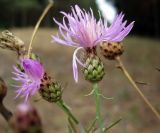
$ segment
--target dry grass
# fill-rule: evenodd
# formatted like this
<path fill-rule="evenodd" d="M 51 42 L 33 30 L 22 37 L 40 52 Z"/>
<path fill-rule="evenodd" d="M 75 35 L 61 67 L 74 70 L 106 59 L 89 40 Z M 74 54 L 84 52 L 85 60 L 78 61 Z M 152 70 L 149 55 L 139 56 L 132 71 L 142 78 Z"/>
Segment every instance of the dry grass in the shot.
<path fill-rule="evenodd" d="M 116 126 L 110 130 L 110 133 L 158 133 L 160 130 L 159 121 L 155 117 L 150 110 L 144 103 L 139 96 L 119 70 L 115 68 L 116 63 L 113 61 L 109 62 L 102 58 L 105 63 L 106 76 L 100 84 L 103 94 L 108 97 L 114 97 L 114 100 L 106 100 L 102 99 L 102 112 L 106 119 L 106 123 L 108 124 L 116 120 L 120 117 L 122 117 L 122 121 Z M 88 125 L 89 121 L 93 120 L 95 116 L 95 112 L 94 103 L 92 96 L 86 97 L 84 95 L 90 92 L 92 86 L 88 82 L 84 80 L 82 74 L 79 75 L 79 83 L 77 84 L 73 81 L 71 64 L 72 54 L 75 49 L 50 43 L 51 39 L 51 34 L 55 34 L 55 31 L 50 29 L 40 29 L 34 42 L 33 51 L 37 53 L 41 58 L 48 73 L 49 73 L 56 79 L 61 83 L 64 88 L 64 92 L 63 97 L 68 105 L 72 107 L 73 111 L 81 121 L 83 125 Z M 145 82 L 148 84 L 146 85 L 139 85 L 144 93 L 154 105 L 160 112 L 160 104 L 159 100 L 160 92 L 160 73 L 155 68 L 160 66 L 160 41 L 145 38 L 133 37 L 128 37 L 124 42 L 125 49 L 126 51 L 122 58 L 128 69 L 135 80 Z M 47 101 L 39 100 L 41 101 L 32 103 L 38 108 L 39 112 L 42 117 L 45 133 L 66 133 L 67 121 L 65 115 L 56 105 L 45 102 Z M 14 53 L 0 49 L 0 76 L 2 76 L 8 84 L 9 89 L 8 94 L 5 100 L 6 106 L 14 111 L 16 104 L 20 102 L 19 100 L 13 100 L 14 96 L 14 88 L 12 88 L 10 84 L 13 83 L 11 79 L 12 66 L 16 63 L 16 57 Z M 25 41 L 28 46 L 30 37 L 31 37 L 32 29 L 14 29 L 11 31 Z M 0 133 L 6 133 L 8 126 L 4 119 L 0 115 Z M 32 99 L 36 99 L 36 97 Z"/>

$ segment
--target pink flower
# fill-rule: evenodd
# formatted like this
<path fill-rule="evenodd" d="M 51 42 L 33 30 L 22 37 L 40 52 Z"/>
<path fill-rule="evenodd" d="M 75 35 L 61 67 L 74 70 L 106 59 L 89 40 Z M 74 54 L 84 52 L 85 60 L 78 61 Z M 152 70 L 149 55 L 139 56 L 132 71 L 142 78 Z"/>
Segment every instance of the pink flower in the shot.
<path fill-rule="evenodd" d="M 128 34 L 131 30 L 134 24 L 134 22 L 130 23 L 127 27 L 126 25 L 127 21 L 123 22 L 123 18 L 124 16 L 122 13 L 116 17 L 116 18 L 112 25 L 109 28 L 107 25 L 101 18 L 97 21 L 94 16 L 93 13 L 92 9 L 90 9 L 90 12 L 86 12 L 83 8 L 83 10 L 77 5 L 75 5 L 75 8 L 71 7 L 72 12 L 70 13 L 60 12 L 64 15 L 62 24 L 54 19 L 55 23 L 59 26 L 59 32 L 56 36 L 52 36 L 53 40 L 53 42 L 56 42 L 63 45 L 78 47 L 75 51 L 73 55 L 73 59 L 72 63 L 73 69 L 73 73 L 75 81 L 78 82 L 78 77 L 77 62 L 84 67 L 86 66 L 77 58 L 76 54 L 80 48 L 92 48 L 97 45 L 101 42 L 106 41 L 108 42 L 113 41 L 119 42 L 123 40 L 125 36 L 129 35 Z"/>
<path fill-rule="evenodd" d="M 129 33 L 133 27 L 134 25 L 134 21 L 128 25 L 126 27 L 127 21 L 124 21 L 123 23 L 124 14 L 120 13 L 121 14 L 117 15 L 115 19 L 109 28 L 105 27 L 105 29 L 104 29 L 102 37 L 104 41 L 113 42 L 119 42 L 123 41 L 123 40 Z"/>
<path fill-rule="evenodd" d="M 40 89 L 41 79 L 43 78 L 44 74 L 44 69 L 40 62 L 38 62 L 38 61 L 26 58 L 20 60 L 21 67 L 23 68 L 24 72 L 23 72 L 16 67 L 14 65 L 14 71 L 13 73 L 15 76 L 13 79 L 20 82 L 20 85 L 19 86 L 15 86 L 19 89 L 16 91 L 17 95 L 16 97 L 20 96 L 25 97 L 25 101 L 27 101 L 29 97 L 29 96 L 33 95 Z"/>

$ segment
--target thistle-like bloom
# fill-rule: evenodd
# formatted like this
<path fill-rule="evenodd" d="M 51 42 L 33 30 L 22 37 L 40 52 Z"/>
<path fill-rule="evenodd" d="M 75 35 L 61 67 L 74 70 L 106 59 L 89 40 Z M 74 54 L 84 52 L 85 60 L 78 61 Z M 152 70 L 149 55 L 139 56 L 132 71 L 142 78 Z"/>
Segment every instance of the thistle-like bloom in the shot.
<path fill-rule="evenodd" d="M 111 42 L 109 41 L 114 41 L 119 42 L 123 40 L 125 36 L 129 35 L 128 34 L 131 30 L 133 26 L 134 22 L 130 23 L 127 27 L 126 25 L 127 21 L 123 22 L 124 15 L 122 13 L 116 17 L 115 21 L 111 25 L 109 28 L 106 23 L 100 18 L 97 22 L 93 14 L 93 12 L 91 8 L 89 13 L 84 10 L 81 10 L 79 6 L 75 4 L 75 8 L 71 7 L 72 13 L 70 13 L 60 12 L 64 15 L 63 22 L 62 24 L 54 19 L 55 23 L 59 26 L 59 34 L 56 35 L 58 36 L 52 36 L 53 40 L 53 42 L 56 42 L 63 45 L 72 46 L 78 47 L 75 51 L 73 55 L 73 63 L 72 61 L 73 69 L 73 73 L 75 81 L 76 81 L 77 83 L 78 79 L 77 62 L 83 66 L 84 68 L 85 66 L 84 64 L 80 62 L 76 55 L 77 51 L 81 48 L 92 48 L 100 43 L 104 41 Z M 66 22 L 65 18 L 66 19 L 68 20 Z"/>
<path fill-rule="evenodd" d="M 35 94 L 40 88 L 41 80 L 43 79 L 44 73 L 44 69 L 40 62 L 38 62 L 38 61 L 26 58 L 22 59 L 20 61 L 21 66 L 24 71 L 23 73 L 21 70 L 14 66 L 14 71 L 13 73 L 15 76 L 13 79 L 20 82 L 20 85 L 15 87 L 17 87 L 19 89 L 16 91 L 17 95 L 16 97 L 20 96 L 25 97 L 25 101 L 27 101 L 29 97 L 30 96 Z"/>

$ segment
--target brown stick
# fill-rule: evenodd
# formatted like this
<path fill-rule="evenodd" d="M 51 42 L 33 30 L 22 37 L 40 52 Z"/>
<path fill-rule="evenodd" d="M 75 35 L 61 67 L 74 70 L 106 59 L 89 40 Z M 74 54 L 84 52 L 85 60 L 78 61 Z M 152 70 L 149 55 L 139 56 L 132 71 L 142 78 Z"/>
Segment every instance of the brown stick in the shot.
<path fill-rule="evenodd" d="M 10 121 L 9 120 L 12 116 L 11 110 L 10 112 L 5 106 L 4 107 L 3 100 L 7 93 L 7 87 L 5 83 L 1 77 L 0 78 L 0 113 L 4 118 L 6 121 Z"/>
<path fill-rule="evenodd" d="M 39 27 L 43 19 L 49 10 L 53 5 L 54 4 L 53 0 L 48 0 L 48 2 L 49 2 L 47 6 L 44 10 L 39 19 L 36 25 L 32 34 L 32 35 L 29 46 L 28 51 L 28 58 L 30 55 L 31 51 L 32 47 L 31 47 L 36 34 Z"/>
<path fill-rule="evenodd" d="M 4 106 L 2 102 L 0 102 L 0 112 L 2 116 L 3 116 L 6 121 L 9 121 L 12 116 L 11 110 L 10 112 L 5 106 Z"/>
<path fill-rule="evenodd" d="M 119 64 L 118 68 L 120 68 L 129 81 L 138 93 L 144 101 L 156 116 L 160 121 L 160 115 L 158 111 L 154 108 L 150 102 L 145 96 L 140 89 L 136 84 L 135 82 L 130 75 L 124 66 L 120 58 L 121 57 L 117 57 L 116 59 Z"/>

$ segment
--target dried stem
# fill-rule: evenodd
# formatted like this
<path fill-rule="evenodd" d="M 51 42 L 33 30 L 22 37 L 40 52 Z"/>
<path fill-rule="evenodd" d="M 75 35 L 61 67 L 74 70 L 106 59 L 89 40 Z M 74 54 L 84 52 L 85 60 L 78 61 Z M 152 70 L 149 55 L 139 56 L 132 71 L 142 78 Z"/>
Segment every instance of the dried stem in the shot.
<path fill-rule="evenodd" d="M 9 121 L 12 116 L 12 113 L 4 106 L 2 102 L 0 102 L 0 112 L 2 116 L 3 116 L 6 121 Z"/>
<path fill-rule="evenodd" d="M 144 101 L 156 116 L 160 121 L 160 115 L 157 111 L 152 105 L 142 92 L 138 86 L 137 86 L 135 82 L 130 75 L 124 66 L 120 58 L 121 57 L 117 57 L 116 59 L 119 64 L 119 67 L 130 82 L 135 89 L 139 94 Z"/>
<path fill-rule="evenodd" d="M 104 133 L 108 132 L 108 130 L 109 130 L 120 122 L 122 119 L 120 117 L 120 119 L 116 121 L 110 125 L 106 128 L 105 127 Z"/>
<path fill-rule="evenodd" d="M 9 120 L 12 116 L 11 110 L 10 112 L 6 107 L 5 107 L 3 103 L 3 99 L 4 99 L 7 93 L 7 87 L 3 79 L 0 77 L 0 114 L 3 116 L 6 121 L 10 121 Z"/>
<path fill-rule="evenodd" d="M 49 10 L 53 5 L 53 1 L 51 0 L 49 0 L 49 3 L 44 10 L 37 23 L 32 34 L 32 35 L 29 46 L 28 51 L 28 55 L 27 53 L 28 57 L 29 58 L 32 47 L 31 47 L 36 34 L 39 27 L 43 19 Z"/>

